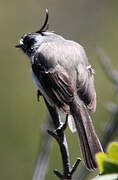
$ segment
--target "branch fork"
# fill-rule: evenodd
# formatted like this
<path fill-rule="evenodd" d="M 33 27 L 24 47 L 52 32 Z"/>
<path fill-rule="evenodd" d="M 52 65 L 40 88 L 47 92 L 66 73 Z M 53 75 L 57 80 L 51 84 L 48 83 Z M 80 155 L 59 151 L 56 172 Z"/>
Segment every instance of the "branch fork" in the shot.
<path fill-rule="evenodd" d="M 60 125 L 54 132 L 49 130 L 48 129 L 48 134 L 52 136 L 58 143 L 60 148 L 62 158 L 63 166 L 63 174 L 62 174 L 57 170 L 55 168 L 54 172 L 58 178 L 60 178 L 62 180 L 67 180 L 72 179 L 72 176 L 75 171 L 81 160 L 82 159 L 78 158 L 77 159 L 73 166 L 72 167 L 71 169 L 70 164 L 70 159 L 69 154 L 68 147 L 65 134 L 64 133 L 65 130 L 67 126 L 68 116 L 67 114 L 65 123 Z"/>

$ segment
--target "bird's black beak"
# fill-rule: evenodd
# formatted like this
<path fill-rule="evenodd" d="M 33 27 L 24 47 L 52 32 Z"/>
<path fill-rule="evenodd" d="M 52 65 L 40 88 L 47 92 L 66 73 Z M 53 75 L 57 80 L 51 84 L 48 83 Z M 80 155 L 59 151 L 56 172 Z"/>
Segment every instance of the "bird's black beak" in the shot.
<path fill-rule="evenodd" d="M 22 48 L 22 44 L 18 44 L 14 46 L 17 48 Z"/>

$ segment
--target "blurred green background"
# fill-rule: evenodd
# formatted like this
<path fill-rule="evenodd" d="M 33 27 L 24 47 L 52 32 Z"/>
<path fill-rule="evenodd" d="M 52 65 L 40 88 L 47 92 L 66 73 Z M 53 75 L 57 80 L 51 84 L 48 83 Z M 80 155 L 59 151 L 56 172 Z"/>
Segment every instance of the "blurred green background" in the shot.
<path fill-rule="evenodd" d="M 110 113 L 107 112 L 104 107 L 110 101 L 116 101 L 113 87 L 106 77 L 97 60 L 96 45 L 101 46 L 112 60 L 112 65 L 117 68 L 118 64 L 118 6 L 118 1 L 114 0 L 62 0 L 20 0 L 4 1 L 2 0 L 0 7 L 0 45 L 1 43 L 0 52 L 0 83 L 1 81 L 0 90 L 0 137 L 0 180 L 27 180 L 31 179 L 37 153 L 41 137 L 40 132 L 42 123 L 46 120 L 47 112 L 42 99 L 39 104 L 36 99 L 36 88 L 32 81 L 28 59 L 20 50 L 13 48 L 23 34 L 29 32 L 33 32 L 39 29 L 44 21 L 45 15 L 45 9 L 49 8 L 49 14 L 50 30 L 53 30 L 68 39 L 75 40 L 85 47 L 89 60 L 96 72 L 95 76 L 95 80 L 97 95 L 97 111 L 92 117 L 96 130 L 100 137 L 103 128 L 106 121 L 108 121 L 111 117 Z M 53 168 L 61 169 L 61 159 L 58 146 L 55 141 L 53 141 L 46 180 L 50 180 L 57 179 L 53 173 Z M 79 146 L 77 143 L 76 134 L 71 134 L 69 130 L 66 131 L 72 163 L 74 162 L 75 158 L 79 156 Z"/>

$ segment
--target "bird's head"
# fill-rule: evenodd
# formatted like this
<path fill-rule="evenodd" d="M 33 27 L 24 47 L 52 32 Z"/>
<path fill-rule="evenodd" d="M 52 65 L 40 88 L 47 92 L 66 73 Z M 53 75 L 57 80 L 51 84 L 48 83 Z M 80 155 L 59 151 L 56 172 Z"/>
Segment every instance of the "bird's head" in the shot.
<path fill-rule="evenodd" d="M 42 43 L 44 39 L 45 33 L 48 29 L 48 9 L 46 9 L 46 16 L 45 21 L 43 25 L 40 30 L 39 30 L 34 33 L 30 33 L 24 34 L 21 38 L 19 42 L 20 43 L 16 45 L 16 48 L 18 48 L 22 49 L 24 53 L 25 53 L 30 57 Z"/>

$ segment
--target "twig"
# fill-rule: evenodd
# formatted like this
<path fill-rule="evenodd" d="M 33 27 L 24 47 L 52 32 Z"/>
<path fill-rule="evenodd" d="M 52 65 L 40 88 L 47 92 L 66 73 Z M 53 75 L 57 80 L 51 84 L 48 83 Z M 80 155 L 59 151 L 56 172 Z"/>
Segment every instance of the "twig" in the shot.
<path fill-rule="evenodd" d="M 110 59 L 106 54 L 101 48 L 97 48 L 97 52 L 100 58 L 99 59 L 99 63 L 100 61 L 102 68 L 103 66 L 103 69 L 106 73 L 107 77 L 109 77 L 109 78 L 113 84 L 113 85 L 118 87 L 118 77 L 118 71 L 117 71 L 114 69 L 113 68 L 110 62 L 112 61 Z M 108 123 L 104 130 L 103 134 L 102 143 L 103 141 L 103 146 L 106 147 L 106 146 L 113 135 L 118 129 L 118 105 L 116 108 L 115 106 L 114 116 L 113 120 Z M 118 88 L 117 89 L 116 93 L 118 94 Z"/>
<path fill-rule="evenodd" d="M 72 176 L 80 162 L 80 158 L 78 158 L 72 168 L 71 170 L 70 163 L 70 157 L 68 149 L 68 147 L 66 139 L 66 134 L 65 136 L 64 131 L 66 128 L 67 127 L 68 115 L 66 116 L 66 120 L 64 124 L 63 125 L 61 124 L 60 123 L 59 115 L 54 107 L 52 107 L 47 103 L 46 99 L 44 99 L 51 116 L 53 121 L 53 123 L 56 129 L 54 132 L 49 130 L 48 131 L 49 134 L 54 138 L 55 138 L 59 145 L 61 153 L 63 165 L 63 174 L 58 171 L 59 170 L 54 170 L 54 172 L 57 176 L 59 179 L 64 180 L 68 180 L 72 179 Z"/>
<path fill-rule="evenodd" d="M 74 165 L 73 165 L 70 173 L 71 175 L 72 177 L 72 175 L 75 171 L 79 164 L 81 160 L 82 159 L 78 158 L 77 159 Z"/>
<path fill-rule="evenodd" d="M 101 140 L 104 150 L 108 144 L 108 143 L 111 139 L 118 131 L 118 108 L 117 111 L 114 115 L 113 119 L 108 121 L 107 125 L 106 125 L 102 134 L 102 140 Z"/>
<path fill-rule="evenodd" d="M 97 52 L 97 53 L 99 57 L 99 59 L 98 59 L 103 69 L 107 76 L 110 80 L 111 81 L 113 81 L 111 82 L 115 84 L 113 85 L 118 85 L 118 71 L 113 68 L 110 62 L 112 61 L 110 59 L 103 50 L 102 48 L 98 47 L 96 48 Z"/>

